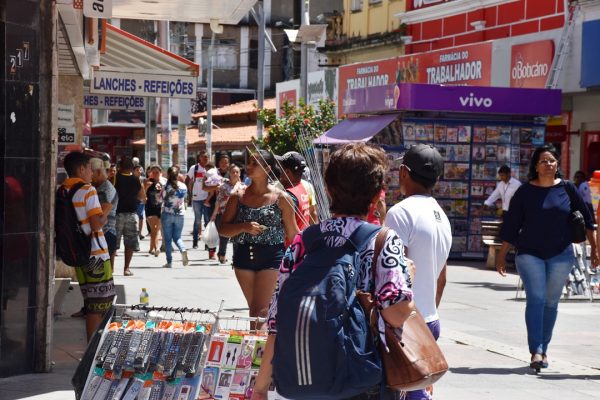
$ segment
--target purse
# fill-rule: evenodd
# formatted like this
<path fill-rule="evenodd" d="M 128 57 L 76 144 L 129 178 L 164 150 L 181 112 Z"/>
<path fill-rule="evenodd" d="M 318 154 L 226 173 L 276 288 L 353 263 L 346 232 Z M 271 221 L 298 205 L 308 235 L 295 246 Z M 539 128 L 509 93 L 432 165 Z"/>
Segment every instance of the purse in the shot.
<path fill-rule="evenodd" d="M 583 243 L 586 239 L 586 233 L 585 220 L 583 215 L 578 209 L 574 208 L 575 203 L 574 198 L 577 194 L 573 192 L 572 188 L 567 182 L 563 181 L 567 193 L 569 197 L 570 203 L 570 209 L 569 220 L 568 218 L 571 233 L 572 243 Z"/>
<path fill-rule="evenodd" d="M 380 317 L 379 306 L 375 300 L 373 294 L 362 291 L 357 291 L 357 297 L 370 322 L 373 338 L 377 343 L 382 362 L 387 387 L 399 391 L 411 391 L 424 389 L 439 380 L 448 371 L 448 365 L 442 352 L 435 340 L 424 319 L 418 311 L 414 311 L 404 323 L 402 329 L 395 329 L 384 322 L 386 332 L 381 332 L 385 338 L 385 343 L 382 339 L 378 328 Z M 375 247 L 372 264 L 373 281 L 375 279 L 376 261 L 380 254 L 386 239 L 389 228 L 383 227 L 376 237 Z"/>

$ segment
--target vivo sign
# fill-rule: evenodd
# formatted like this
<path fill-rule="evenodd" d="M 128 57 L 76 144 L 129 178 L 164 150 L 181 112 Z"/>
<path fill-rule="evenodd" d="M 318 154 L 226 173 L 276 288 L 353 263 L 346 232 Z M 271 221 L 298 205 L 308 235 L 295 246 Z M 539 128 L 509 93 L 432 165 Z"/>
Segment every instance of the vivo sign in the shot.
<path fill-rule="evenodd" d="M 488 108 L 492 107 L 493 103 L 492 99 L 488 97 L 475 97 L 473 93 L 470 93 L 469 96 L 459 96 L 459 100 L 462 107 L 477 108 L 483 107 Z"/>

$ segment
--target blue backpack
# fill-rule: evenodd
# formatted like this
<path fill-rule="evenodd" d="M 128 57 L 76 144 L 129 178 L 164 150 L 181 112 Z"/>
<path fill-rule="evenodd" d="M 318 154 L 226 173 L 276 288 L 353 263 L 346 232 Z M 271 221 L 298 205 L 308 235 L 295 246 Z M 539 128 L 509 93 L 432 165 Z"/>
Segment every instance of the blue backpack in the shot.
<path fill-rule="evenodd" d="M 328 247 L 325 242 L 327 236 L 334 240 L 342 235 L 335 232 L 321 232 L 319 225 L 313 225 L 304 231 L 302 238 L 306 251 L 306 255 L 300 266 L 292 273 L 281 287 L 277 301 L 277 331 L 273 361 L 273 379 L 278 393 L 289 399 L 336 399 L 352 397 L 368 390 L 382 381 L 383 375 L 380 357 L 372 338 L 368 320 L 356 297 L 356 285 L 361 265 L 359 255 L 381 228 L 364 222 L 353 233 L 342 247 Z"/>

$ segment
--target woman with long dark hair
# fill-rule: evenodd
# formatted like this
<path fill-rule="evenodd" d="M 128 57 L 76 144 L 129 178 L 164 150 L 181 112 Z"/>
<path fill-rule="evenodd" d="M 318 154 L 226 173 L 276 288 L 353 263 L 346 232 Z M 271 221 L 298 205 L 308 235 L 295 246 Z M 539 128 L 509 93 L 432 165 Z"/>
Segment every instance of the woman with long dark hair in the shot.
<path fill-rule="evenodd" d="M 163 240 L 165 247 L 165 251 L 167 262 L 163 267 L 168 268 L 172 268 L 172 242 L 175 243 L 182 255 L 182 262 L 185 267 L 189 262 L 185 246 L 181 238 L 184 222 L 184 218 L 187 190 L 186 185 L 179 180 L 179 167 L 173 166 L 167 170 L 167 182 L 162 193 L 163 201 L 163 207 L 161 216 L 161 220 L 163 232 Z"/>
<path fill-rule="evenodd" d="M 518 272 L 522 279 L 527 299 L 526 304 L 525 317 L 532 368 L 537 370 L 548 367 L 547 351 L 557 316 L 558 304 L 569 273 L 575 262 L 569 218 L 572 210 L 579 210 L 584 216 L 588 240 L 591 247 L 591 261 L 595 267 L 599 262 L 596 244 L 593 220 L 583 200 L 572 183 L 563 181 L 559 169 L 559 155 L 552 145 L 544 145 L 534 150 L 529 169 L 528 182 L 519 187 L 511 200 L 509 209 L 505 216 L 500 236 L 503 241 L 496 263 L 497 271 L 505 277 L 505 257 L 510 247 L 515 246 L 517 250 L 515 261 Z"/>
<path fill-rule="evenodd" d="M 242 192 L 233 194 L 228 201 L 221 220 L 220 235 L 233 238 L 234 247 L 233 264 L 236 276 L 248 304 L 250 317 L 264 317 L 277 281 L 277 271 L 284 254 L 284 241 L 286 237 L 291 241 L 298 231 L 291 200 L 287 194 L 269 183 L 269 178 L 274 173 L 276 168 L 274 155 L 266 151 L 260 150 L 248 157 L 246 172 L 252 183 Z"/>
<path fill-rule="evenodd" d="M 161 212 L 163 200 L 162 198 L 163 184 L 161 176 L 161 167 L 157 165 L 152 165 L 148 171 L 148 178 L 144 184 L 147 200 L 145 206 L 145 212 L 148 225 L 148 229 L 150 233 L 150 246 L 149 253 L 158 257 L 160 251 L 160 247 L 158 243 L 158 237 L 161 230 Z"/>

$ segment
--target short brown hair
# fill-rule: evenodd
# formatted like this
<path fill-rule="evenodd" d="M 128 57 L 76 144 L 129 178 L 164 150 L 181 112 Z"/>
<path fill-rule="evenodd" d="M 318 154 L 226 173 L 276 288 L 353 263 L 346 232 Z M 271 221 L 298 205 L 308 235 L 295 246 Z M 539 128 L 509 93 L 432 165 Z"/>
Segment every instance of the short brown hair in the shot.
<path fill-rule="evenodd" d="M 373 199 L 383 188 L 387 162 L 385 152 L 380 148 L 362 143 L 348 144 L 331 154 L 329 164 L 325 173 L 325 182 L 331 198 L 330 208 L 332 213 L 355 215 L 366 215 Z"/>

